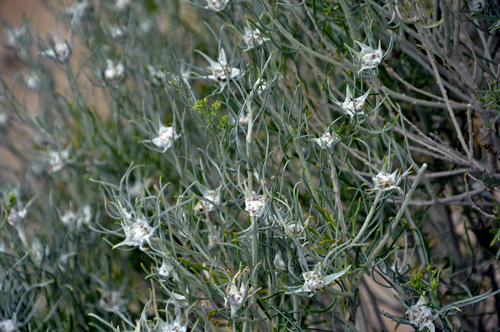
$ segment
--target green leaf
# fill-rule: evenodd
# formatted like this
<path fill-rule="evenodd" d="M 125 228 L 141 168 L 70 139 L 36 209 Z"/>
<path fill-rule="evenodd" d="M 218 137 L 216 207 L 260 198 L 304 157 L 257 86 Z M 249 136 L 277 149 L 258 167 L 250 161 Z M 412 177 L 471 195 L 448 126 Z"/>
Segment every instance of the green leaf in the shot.
<path fill-rule="evenodd" d="M 415 24 L 421 27 L 429 29 L 435 27 L 439 26 L 444 20 L 445 19 L 441 19 L 441 20 L 434 22 L 430 24 L 421 24 L 417 22 L 415 22 Z"/>

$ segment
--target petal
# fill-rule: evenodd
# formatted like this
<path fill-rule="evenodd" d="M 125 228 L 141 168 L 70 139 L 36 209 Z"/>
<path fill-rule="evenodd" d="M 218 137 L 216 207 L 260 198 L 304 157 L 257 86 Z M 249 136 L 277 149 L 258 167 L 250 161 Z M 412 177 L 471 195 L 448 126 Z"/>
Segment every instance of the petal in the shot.
<path fill-rule="evenodd" d="M 337 273 L 335 273 L 331 275 L 326 276 L 324 279 L 325 285 L 329 285 L 330 284 L 335 280 L 339 278 L 345 274 L 350 270 L 351 266 L 350 266 L 345 269 Z"/>
<path fill-rule="evenodd" d="M 227 64 L 227 59 L 226 54 L 224 50 L 224 49 L 221 48 L 219 52 L 219 57 L 218 59 L 220 64 Z"/>
<path fill-rule="evenodd" d="M 235 78 L 239 76 L 241 72 L 240 69 L 236 68 L 232 68 L 231 78 Z"/>

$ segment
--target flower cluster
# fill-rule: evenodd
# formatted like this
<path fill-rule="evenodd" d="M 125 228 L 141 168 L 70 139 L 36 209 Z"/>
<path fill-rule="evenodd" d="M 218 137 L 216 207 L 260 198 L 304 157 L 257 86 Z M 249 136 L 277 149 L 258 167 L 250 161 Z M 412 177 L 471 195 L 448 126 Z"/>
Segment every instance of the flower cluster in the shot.
<path fill-rule="evenodd" d="M 219 194 L 216 190 L 211 190 L 206 192 L 203 196 L 206 199 L 212 202 L 213 203 L 209 203 L 201 200 L 197 202 L 197 203 L 194 208 L 194 210 L 198 213 L 200 213 L 204 211 L 207 212 L 215 211 L 216 207 L 220 205 L 220 201 Z"/>
<path fill-rule="evenodd" d="M 330 149 L 334 147 L 340 141 L 340 137 L 336 134 L 335 133 L 325 132 L 322 137 L 316 138 L 315 137 L 314 142 L 319 145 L 322 149 Z"/>
<path fill-rule="evenodd" d="M 252 193 L 247 192 L 245 198 L 245 211 L 249 213 L 250 216 L 258 216 L 264 208 L 266 203 L 266 199 L 265 196 L 257 196 L 257 195 L 254 190 Z"/>
<path fill-rule="evenodd" d="M 130 225 L 125 224 L 123 227 L 125 233 L 126 239 L 122 242 L 114 246 L 114 248 L 125 245 L 140 247 L 146 242 L 149 244 L 150 238 L 153 234 L 154 230 L 149 224 L 149 223 L 142 219 L 139 219 Z"/>
<path fill-rule="evenodd" d="M 165 152 L 167 150 L 172 147 L 174 143 L 181 135 L 176 132 L 173 127 L 167 127 L 161 124 L 160 123 L 159 133 L 158 137 L 152 139 L 152 143 Z"/>
<path fill-rule="evenodd" d="M 410 323 L 418 326 L 420 331 L 427 327 L 430 331 L 434 331 L 434 326 L 433 322 L 438 316 L 435 310 L 427 306 L 427 301 L 422 295 L 416 304 L 410 307 L 405 314 Z"/>
<path fill-rule="evenodd" d="M 207 8 L 208 8 L 217 12 L 223 10 L 225 7 L 229 2 L 229 0 L 207 0 Z"/>

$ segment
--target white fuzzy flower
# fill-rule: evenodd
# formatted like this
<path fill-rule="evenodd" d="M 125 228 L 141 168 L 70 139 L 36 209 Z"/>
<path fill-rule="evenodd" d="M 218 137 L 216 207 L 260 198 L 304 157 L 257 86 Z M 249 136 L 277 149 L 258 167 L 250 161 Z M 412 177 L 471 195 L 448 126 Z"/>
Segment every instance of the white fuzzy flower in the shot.
<path fill-rule="evenodd" d="M 89 225 L 90 225 L 92 220 L 92 216 L 93 216 L 91 207 L 87 204 L 88 205 L 84 205 L 82 209 L 82 214 L 79 218 L 78 220 L 78 224 L 79 228 L 82 224 Z"/>
<path fill-rule="evenodd" d="M 125 74 L 125 69 L 123 63 L 118 63 L 115 67 L 113 61 L 109 59 L 106 60 L 107 64 L 107 68 L 104 71 L 104 77 L 108 83 L 112 85 L 116 85 L 118 83 L 124 78 Z"/>
<path fill-rule="evenodd" d="M 372 69 L 377 67 L 382 61 L 383 55 L 380 42 L 377 50 L 369 46 L 359 42 L 355 41 L 360 47 L 361 51 L 357 52 L 350 48 L 351 52 L 354 53 L 361 66 L 360 72 L 367 69 Z"/>
<path fill-rule="evenodd" d="M 266 79 L 261 79 L 261 83 L 257 89 L 257 94 L 260 95 L 267 89 L 269 84 L 268 83 Z"/>
<path fill-rule="evenodd" d="M 323 149 L 330 149 L 336 145 L 340 140 L 340 138 L 337 134 L 333 133 L 325 132 L 322 137 L 314 139 L 315 143 L 316 143 Z"/>
<path fill-rule="evenodd" d="M 68 16 L 72 17 L 76 15 L 77 18 L 83 18 L 89 15 L 92 7 L 89 1 L 88 0 L 84 0 L 80 2 L 76 1 L 72 6 L 66 8 L 66 12 Z"/>
<path fill-rule="evenodd" d="M 166 279 L 166 278 L 170 277 L 171 272 L 173 271 L 173 267 L 171 263 L 164 260 L 161 265 L 160 268 L 157 268 L 157 272 L 159 276 Z"/>
<path fill-rule="evenodd" d="M 400 189 L 400 188 L 396 186 L 400 183 L 400 179 L 397 174 L 399 170 L 396 170 L 396 171 L 390 174 L 391 173 L 382 172 L 378 173 L 375 177 L 372 178 L 374 183 L 375 189 L 378 190 L 386 191 L 394 189 Z"/>
<path fill-rule="evenodd" d="M 111 28 L 111 37 L 114 39 L 119 39 L 125 37 L 127 33 L 127 31 L 126 27 L 116 24 Z"/>
<path fill-rule="evenodd" d="M 244 301 L 244 288 L 242 285 L 239 290 L 234 283 L 230 283 L 227 288 L 226 291 L 227 299 L 226 306 L 228 302 L 231 306 L 241 307 Z"/>
<path fill-rule="evenodd" d="M 42 260 L 44 252 L 44 248 L 41 242 L 38 238 L 35 237 L 32 242 L 31 251 L 32 256 L 36 263 L 37 261 L 38 265 Z"/>
<path fill-rule="evenodd" d="M 251 217 L 252 216 L 258 216 L 261 212 L 265 206 L 266 202 L 266 200 L 264 196 L 260 196 L 260 197 L 254 192 L 256 191 L 252 191 L 251 195 L 248 191 L 245 197 L 245 211 L 249 213 Z"/>
<path fill-rule="evenodd" d="M 346 98 L 344 102 L 340 106 L 342 110 L 346 113 L 352 118 L 359 114 L 363 114 L 363 107 L 367 98 L 370 94 L 371 88 L 363 95 L 357 98 L 353 98 L 353 93 L 348 85 L 346 91 Z"/>
<path fill-rule="evenodd" d="M 5 253 L 6 251 L 6 247 L 5 242 L 3 242 L 0 238 L 0 253 Z M 0 290 L 1 292 L 1 288 L 0 286 Z"/>
<path fill-rule="evenodd" d="M 228 65 L 227 58 L 224 50 L 220 48 L 219 54 L 218 61 L 214 61 L 203 53 L 198 51 L 211 65 L 206 68 L 211 71 L 213 75 L 208 75 L 208 78 L 220 83 L 221 91 L 224 90 L 225 86 L 229 84 L 230 80 L 235 78 L 240 75 L 240 69 L 232 67 Z"/>
<path fill-rule="evenodd" d="M 320 272 L 315 271 L 311 271 L 309 272 L 305 272 L 303 273 L 304 283 L 303 290 L 307 292 L 315 292 L 319 291 L 324 288 L 325 284 L 325 281 Z"/>
<path fill-rule="evenodd" d="M 173 127 L 167 127 L 160 124 L 159 134 L 157 138 L 152 139 L 152 143 L 156 145 L 158 148 L 163 149 L 163 153 L 164 152 L 168 149 L 173 146 L 175 140 L 177 140 L 181 135 L 176 132 L 175 131 Z"/>
<path fill-rule="evenodd" d="M 160 331 L 163 332 L 184 332 L 188 331 L 186 326 L 181 324 L 181 321 L 180 316 L 177 316 L 174 322 L 172 323 L 161 322 L 160 325 Z M 174 295 L 175 297 L 175 292 Z"/>
<path fill-rule="evenodd" d="M 315 266 L 313 271 L 305 272 L 303 274 L 304 281 L 304 285 L 293 292 L 298 293 L 307 293 L 304 295 L 311 293 L 315 293 L 321 290 L 325 287 L 330 285 L 337 279 L 345 274 L 350 270 L 350 266 L 343 270 L 339 272 L 327 276 L 323 276 L 322 271 L 321 263 L 319 263 Z"/>
<path fill-rule="evenodd" d="M 220 201 L 219 194 L 217 191 L 211 190 L 205 193 L 203 197 L 208 200 L 212 202 L 213 203 L 209 203 L 204 201 L 198 201 L 194 208 L 194 210 L 198 213 L 200 213 L 204 211 L 209 212 L 213 211 L 217 208 L 215 207 L 220 205 Z"/>
<path fill-rule="evenodd" d="M 229 2 L 229 0 L 207 0 L 207 5 L 209 6 L 205 7 L 216 11 L 220 11 L 224 9 L 225 7 Z"/>
<path fill-rule="evenodd" d="M 262 45 L 266 39 L 264 39 L 262 34 L 260 30 L 256 29 L 252 30 L 251 28 L 247 27 L 245 27 L 244 31 L 243 40 L 247 46 L 247 48 L 243 51 L 247 51 L 254 48 L 255 46 Z"/>
<path fill-rule="evenodd" d="M 27 214 L 27 210 L 25 209 L 24 209 L 20 211 L 19 212 L 14 209 L 11 209 L 8 219 L 7 219 L 10 225 L 14 226 L 13 227 L 17 225 L 23 220 L 24 220 Z"/>
<path fill-rule="evenodd" d="M 121 292 L 117 291 L 104 291 L 99 301 L 99 306 L 104 310 L 110 312 L 115 312 L 120 311 L 124 303 L 124 302 L 121 296 Z"/>
<path fill-rule="evenodd" d="M 126 236 L 125 240 L 118 244 L 113 247 L 114 248 L 125 245 L 140 247 L 146 242 L 150 242 L 150 238 L 153 234 L 154 230 L 146 221 L 138 218 L 135 222 L 130 225 L 126 224 L 123 224 L 123 228 Z"/>
<path fill-rule="evenodd" d="M 281 270 L 285 269 L 285 263 L 282 257 L 280 252 L 278 252 L 275 256 L 274 260 L 273 261 L 274 265 L 276 268 Z"/>
<path fill-rule="evenodd" d="M 61 63 L 66 63 L 71 55 L 72 51 L 72 47 L 68 40 L 63 40 L 62 38 L 58 37 L 54 34 L 53 34 L 54 45 L 52 49 L 49 49 L 40 53 L 41 54 L 53 60 L 56 60 Z M 71 38 L 71 32 L 70 30 L 68 37 L 69 41 Z"/>
<path fill-rule="evenodd" d="M 422 295 L 416 304 L 408 309 L 405 315 L 410 322 L 411 323 L 418 326 L 420 331 L 427 327 L 430 331 L 434 331 L 435 329 L 433 322 L 437 317 L 438 315 L 435 310 L 427 306 L 427 301 Z"/>
<path fill-rule="evenodd" d="M 34 91 L 38 90 L 37 89 L 40 78 L 37 74 L 32 72 L 26 75 L 25 76 L 25 84 L 28 89 Z"/>
<path fill-rule="evenodd" d="M 287 225 L 288 230 L 292 233 L 293 236 L 297 238 L 301 242 L 306 240 L 306 236 L 304 227 L 302 225 L 294 223 L 292 223 Z"/>
<path fill-rule="evenodd" d="M 248 116 L 245 114 L 243 114 L 239 119 L 239 121 L 240 125 L 245 126 L 249 125 L 248 124 Z"/>
<path fill-rule="evenodd" d="M 479 13 L 483 12 L 485 5 L 485 0 L 471 0 L 468 4 L 471 12 L 474 12 Z"/>
<path fill-rule="evenodd" d="M 8 120 L 9 118 L 7 113 L 3 111 L 0 110 L 0 128 L 5 126 L 8 122 Z"/>
<path fill-rule="evenodd" d="M 152 79 L 152 83 L 157 86 L 165 86 L 167 83 L 167 77 L 166 73 L 162 72 L 163 71 L 158 70 L 153 66 L 152 65 L 148 65 L 148 70 Z"/>
<path fill-rule="evenodd" d="M 54 173 L 59 171 L 64 167 L 65 163 L 69 156 L 69 152 L 67 148 L 66 150 L 60 152 L 50 151 L 49 152 L 49 163 L 52 167 L 52 170 Z"/>
<path fill-rule="evenodd" d="M 0 322 L 0 332 L 17 332 L 18 330 L 13 321 L 9 319 L 10 320 L 7 320 Z"/>
<path fill-rule="evenodd" d="M 7 35 L 6 46 L 14 50 L 19 50 L 23 44 L 22 41 L 26 34 L 26 30 L 25 26 L 21 26 L 20 28 L 13 28 L 7 29 Z"/>
<path fill-rule="evenodd" d="M 74 211 L 70 209 L 71 210 L 66 211 L 63 216 L 60 217 L 61 222 L 67 226 L 69 226 L 75 219 L 76 221 L 77 216 Z"/>

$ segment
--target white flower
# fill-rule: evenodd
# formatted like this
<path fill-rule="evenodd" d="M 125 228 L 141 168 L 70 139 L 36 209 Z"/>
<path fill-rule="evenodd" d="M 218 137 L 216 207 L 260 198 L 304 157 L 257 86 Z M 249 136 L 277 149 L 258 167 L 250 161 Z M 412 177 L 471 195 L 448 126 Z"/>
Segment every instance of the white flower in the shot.
<path fill-rule="evenodd" d="M 304 241 L 306 240 L 306 236 L 304 227 L 302 225 L 294 223 L 292 223 L 287 225 L 288 230 L 291 232 L 294 237 L 295 237 L 300 241 Z"/>
<path fill-rule="evenodd" d="M 218 61 L 214 61 L 202 52 L 198 51 L 211 65 L 206 68 L 211 71 L 213 75 L 208 75 L 208 79 L 209 78 L 219 83 L 221 88 L 221 91 L 224 90 L 225 86 L 228 85 L 230 80 L 235 78 L 240 75 L 240 69 L 232 67 L 228 65 L 227 58 L 224 50 L 220 48 L 219 54 Z"/>
<path fill-rule="evenodd" d="M 469 7 L 472 13 L 473 12 L 480 13 L 484 10 L 485 4 L 485 0 L 473 0 L 469 2 L 468 3 Z"/>
<path fill-rule="evenodd" d="M 181 135 L 176 132 L 173 127 L 167 127 L 160 124 L 159 134 L 157 138 L 152 139 L 152 143 L 156 145 L 158 148 L 163 149 L 163 153 L 164 152 L 168 149 L 173 146 L 174 141 L 178 139 Z"/>
<path fill-rule="evenodd" d="M 207 4 L 209 5 L 205 8 L 209 8 L 215 11 L 220 11 L 224 9 L 227 4 L 228 4 L 229 0 L 207 0 Z"/>
<path fill-rule="evenodd" d="M 252 30 L 251 28 L 245 26 L 244 30 L 245 32 L 243 36 L 243 40 L 247 46 L 247 48 L 243 51 L 247 51 L 254 48 L 255 46 L 262 45 L 267 39 L 263 38 L 263 36 L 260 30 L 256 28 L 256 29 Z"/>
<path fill-rule="evenodd" d="M 353 94 L 349 86 L 347 86 L 346 91 L 346 98 L 344 102 L 340 106 L 342 110 L 346 113 L 352 118 L 356 116 L 358 114 L 363 114 L 363 113 L 362 109 L 368 96 L 369 96 L 371 88 L 363 95 L 362 96 L 357 98 L 353 98 Z"/>
<path fill-rule="evenodd" d="M 328 132 L 325 132 L 322 137 L 314 139 L 315 143 L 316 143 L 323 149 L 330 149 L 336 145 L 340 140 L 340 137 L 336 134 L 334 133 L 332 134 Z"/>
<path fill-rule="evenodd" d="M 157 86 L 165 86 L 167 82 L 167 77 L 166 73 L 162 72 L 163 71 L 158 70 L 153 66 L 152 65 L 148 65 L 148 70 L 150 74 L 152 79 L 152 83 Z"/>
<path fill-rule="evenodd" d="M 8 122 L 8 120 L 9 118 L 7 113 L 3 111 L 0 110 L 0 127 L 4 127 Z"/>
<path fill-rule="evenodd" d="M 157 268 L 157 272 L 159 276 L 166 279 L 166 278 L 170 277 L 170 273 L 173 271 L 173 267 L 171 263 L 164 260 L 163 259 L 162 266 L 161 264 L 160 268 Z"/>
<path fill-rule="evenodd" d="M 260 95 L 267 89 L 268 85 L 267 80 L 262 78 L 261 83 L 257 89 L 257 94 Z"/>
<path fill-rule="evenodd" d="M 125 74 L 125 71 L 124 66 L 122 63 L 118 63 L 115 67 L 113 61 L 109 59 L 106 60 L 107 64 L 107 68 L 104 71 L 104 76 L 108 83 L 112 84 L 110 85 L 115 85 L 120 82 L 123 78 Z"/>
<path fill-rule="evenodd" d="M 435 310 L 427 306 L 426 307 L 427 301 L 422 295 L 416 304 L 408 309 L 405 315 L 410 322 L 411 323 L 418 326 L 420 331 L 427 327 L 430 331 L 435 332 L 435 327 L 433 322 L 437 317 L 438 315 Z"/>
<path fill-rule="evenodd" d="M 245 211 L 249 213 L 251 217 L 252 216 L 258 216 L 261 212 L 266 204 L 266 200 L 264 196 L 260 196 L 260 198 L 253 190 L 251 194 L 247 192 L 245 198 Z"/>
<path fill-rule="evenodd" d="M 86 204 L 88 205 L 84 205 L 82 211 L 82 215 L 79 219 L 78 222 L 80 226 L 83 222 L 83 224 L 90 225 L 92 218 L 92 210 L 90 206 L 90 205 Z"/>
<path fill-rule="evenodd" d="M 37 74 L 32 72 L 26 75 L 25 76 L 25 84 L 28 89 L 34 91 L 38 90 L 37 89 L 40 78 Z"/>
<path fill-rule="evenodd" d="M 120 11 L 124 11 L 130 4 L 130 0 L 116 0 L 115 2 L 115 6 L 116 10 Z"/>
<path fill-rule="evenodd" d="M 231 306 L 235 306 L 239 308 L 241 307 L 244 301 L 244 290 L 245 292 L 243 285 L 242 285 L 239 290 L 234 283 L 230 283 L 227 288 L 226 291 L 227 298 L 226 300 L 226 304 L 227 306 L 227 301 L 230 305 Z"/>
<path fill-rule="evenodd" d="M 127 31 L 126 27 L 119 25 L 116 24 L 112 27 L 111 32 L 111 37 L 114 39 L 118 39 L 122 38 L 126 36 Z"/>
<path fill-rule="evenodd" d="M 66 8 L 66 12 L 68 16 L 72 17 L 76 15 L 77 18 L 83 18 L 90 14 L 91 9 L 91 5 L 88 0 L 84 0 L 80 2 L 76 2 L 71 6 Z"/>
<path fill-rule="evenodd" d="M 41 242 L 38 238 L 35 237 L 33 240 L 31 249 L 31 253 L 33 258 L 38 264 L 42 261 L 44 250 L 44 248 Z"/>
<path fill-rule="evenodd" d="M 375 189 L 378 190 L 386 191 L 394 189 L 400 189 L 400 188 L 396 186 L 400 183 L 400 179 L 397 174 L 399 170 L 397 170 L 391 174 L 390 173 L 382 172 L 378 173 L 375 177 L 372 178 L 374 183 Z"/>
<path fill-rule="evenodd" d="M 349 49 L 357 58 L 361 65 L 361 69 L 358 71 L 360 72 L 366 69 L 371 69 L 375 68 L 382 62 L 383 56 L 380 41 L 379 42 L 378 50 L 357 41 L 354 41 L 361 47 L 361 51 L 358 52 L 349 47 Z"/>
<path fill-rule="evenodd" d="M 170 324 L 165 322 L 161 322 L 160 325 L 160 331 L 163 332 L 184 332 L 188 331 L 186 326 L 181 324 L 181 321 L 180 316 L 177 316 L 174 322 Z M 175 292 L 174 295 L 175 297 Z"/>
<path fill-rule="evenodd" d="M 274 260 L 273 262 L 276 268 L 282 270 L 285 268 L 285 264 L 284 260 L 283 260 L 280 252 L 278 252 L 275 256 Z"/>
<path fill-rule="evenodd" d="M 22 44 L 22 39 L 25 37 L 26 33 L 26 29 L 24 25 L 19 28 L 13 28 L 7 29 L 7 35 L 6 46 L 10 48 L 15 50 L 19 50 L 21 48 Z"/>
<path fill-rule="evenodd" d="M 203 197 L 208 200 L 212 202 L 213 203 L 209 203 L 204 201 L 198 201 L 194 208 L 194 210 L 198 213 L 200 213 L 204 211 L 209 212 L 213 211 L 217 208 L 215 207 L 220 205 L 220 201 L 219 194 L 217 191 L 211 190 L 205 193 Z"/>
<path fill-rule="evenodd" d="M 18 330 L 12 320 L 8 319 L 10 320 L 7 320 L 0 322 L 0 332 L 17 332 Z"/>
<path fill-rule="evenodd" d="M 67 226 L 68 226 L 75 220 L 77 216 L 74 211 L 70 209 L 71 210 L 66 211 L 64 215 L 60 217 L 61 222 Z"/>
<path fill-rule="evenodd" d="M 118 244 L 113 247 L 114 248 L 125 245 L 140 247 L 146 242 L 150 242 L 150 238 L 153 234 L 154 230 L 146 221 L 141 219 L 136 219 L 138 220 L 130 225 L 124 224 L 122 226 L 124 230 L 126 236 L 125 240 Z"/>
<path fill-rule="evenodd" d="M 325 284 L 325 281 L 320 272 L 315 271 L 311 271 L 309 272 L 305 272 L 303 273 L 304 283 L 303 290 L 307 292 L 315 292 L 319 291 L 324 288 Z"/>
<path fill-rule="evenodd" d="M 72 51 L 71 44 L 67 41 L 71 39 L 71 28 L 68 34 L 68 40 L 63 40 L 62 37 L 60 38 L 53 34 L 54 45 L 52 49 L 49 49 L 40 53 L 41 54 L 53 60 L 57 60 L 61 63 L 66 63 L 71 55 Z"/>
<path fill-rule="evenodd" d="M 52 167 L 52 172 L 57 172 L 61 170 L 64 166 L 65 165 L 65 161 L 68 159 L 69 155 L 68 149 L 65 150 L 60 152 L 49 151 L 49 163 Z"/>
<path fill-rule="evenodd" d="M 5 241 L 4 243 L 1 239 L 0 242 L 0 251 L 1 253 L 5 253 L 6 252 L 6 248 Z M 1 292 L 1 288 L 0 286 L 0 290 Z"/>
<path fill-rule="evenodd" d="M 14 209 L 11 209 L 8 219 L 9 224 L 13 226 L 15 226 L 18 224 L 23 220 L 24 220 L 27 214 L 27 210 L 25 209 L 24 209 L 20 211 L 19 212 Z"/>
<path fill-rule="evenodd" d="M 241 115 L 241 116 L 239 120 L 239 123 L 244 126 L 248 125 L 248 116 L 245 114 Z"/>
<path fill-rule="evenodd" d="M 104 291 L 99 301 L 99 306 L 106 311 L 111 312 L 121 311 L 120 310 L 124 302 L 121 297 L 121 292 L 117 291 Z"/>
<path fill-rule="evenodd" d="M 304 281 L 304 285 L 293 292 L 300 293 L 315 293 L 321 290 L 325 287 L 330 285 L 337 279 L 345 274 L 350 270 L 350 266 L 343 270 L 334 274 L 323 277 L 321 263 L 318 263 L 315 267 L 313 271 L 305 272 L 303 274 Z"/>

